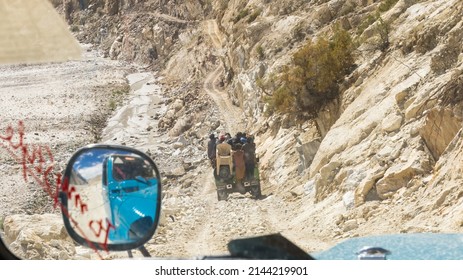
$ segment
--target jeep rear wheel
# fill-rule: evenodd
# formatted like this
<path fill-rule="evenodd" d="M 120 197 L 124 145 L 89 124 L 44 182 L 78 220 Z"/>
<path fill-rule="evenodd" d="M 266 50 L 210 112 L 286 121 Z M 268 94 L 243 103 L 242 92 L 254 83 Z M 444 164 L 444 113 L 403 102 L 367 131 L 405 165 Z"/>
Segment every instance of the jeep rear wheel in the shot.
<path fill-rule="evenodd" d="M 218 176 L 223 179 L 226 179 L 230 177 L 231 176 L 230 171 L 230 170 L 229 166 L 227 166 L 221 165 L 219 169 L 219 174 Z"/>
<path fill-rule="evenodd" d="M 252 186 L 250 192 L 254 200 L 255 199 L 260 199 L 261 197 L 261 192 L 260 185 L 256 185 L 258 186 Z"/>
<path fill-rule="evenodd" d="M 227 200 L 228 196 L 228 193 L 224 190 L 217 190 L 218 199 L 219 201 L 223 200 Z"/>

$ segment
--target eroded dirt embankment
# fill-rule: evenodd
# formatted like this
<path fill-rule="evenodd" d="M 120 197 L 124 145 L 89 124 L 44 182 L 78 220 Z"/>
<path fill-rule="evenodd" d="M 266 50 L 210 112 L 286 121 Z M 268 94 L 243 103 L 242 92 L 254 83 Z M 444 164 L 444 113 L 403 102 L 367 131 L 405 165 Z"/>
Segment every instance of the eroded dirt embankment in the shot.
<path fill-rule="evenodd" d="M 9 133 L 7 127 L 11 126 L 14 130 L 12 142 L 2 140 L 0 154 L 0 218 L 13 214 L 37 214 L 57 211 L 52 208 L 52 199 L 42 190 L 42 186 L 29 176 L 26 183 L 23 177 L 23 151 L 13 148 L 20 140 L 19 123 L 23 121 L 24 127 L 23 145 L 27 148 L 30 166 L 38 167 L 41 163 L 45 166 L 55 161 L 54 172 L 59 173 L 68 159 L 79 147 L 99 141 L 99 132 L 105 124 L 105 116 L 109 115 L 123 96 L 114 93 L 126 88 L 126 74 L 134 70 L 120 63 L 100 58 L 95 50 L 88 49 L 81 60 L 59 63 L 6 66 L 0 66 L 0 103 L 2 108 L 0 112 L 0 134 L 4 136 Z M 39 156 L 38 150 L 42 150 L 43 158 Z M 35 174 L 41 176 L 41 172 Z"/>

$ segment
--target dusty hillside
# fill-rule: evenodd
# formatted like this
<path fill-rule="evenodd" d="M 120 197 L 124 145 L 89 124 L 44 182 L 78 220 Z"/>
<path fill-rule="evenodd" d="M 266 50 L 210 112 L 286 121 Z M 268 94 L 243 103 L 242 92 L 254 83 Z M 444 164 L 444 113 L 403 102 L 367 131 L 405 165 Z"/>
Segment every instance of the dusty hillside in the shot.
<path fill-rule="evenodd" d="M 280 231 L 307 251 L 323 250 L 345 238 L 375 234 L 407 232 L 460 232 L 463 225 L 461 199 L 462 144 L 461 139 L 463 68 L 462 29 L 463 7 L 461 1 L 426 1 L 410 0 L 388 1 L 359 0 L 341 1 L 263 1 L 199 1 L 195 4 L 185 1 L 88 1 L 87 7 L 79 7 L 78 1 L 67 1 L 55 5 L 65 16 L 80 41 L 90 43 L 106 58 L 137 64 L 159 77 L 161 101 L 164 107 L 151 116 L 150 130 L 127 142 L 155 153 L 165 177 L 164 215 L 158 232 L 147 247 L 154 255 L 179 257 L 225 253 L 227 241 L 232 238 Z M 292 64 L 292 56 L 310 40 L 332 35 L 335 24 L 347 30 L 356 42 L 354 67 L 339 84 L 340 95 L 316 111 L 297 114 L 269 113 L 266 98 L 275 94 L 275 82 L 285 65 Z M 244 129 L 255 135 L 260 161 L 264 199 L 257 201 L 238 195 L 225 202 L 217 202 L 204 147 L 209 133 L 237 132 Z"/>

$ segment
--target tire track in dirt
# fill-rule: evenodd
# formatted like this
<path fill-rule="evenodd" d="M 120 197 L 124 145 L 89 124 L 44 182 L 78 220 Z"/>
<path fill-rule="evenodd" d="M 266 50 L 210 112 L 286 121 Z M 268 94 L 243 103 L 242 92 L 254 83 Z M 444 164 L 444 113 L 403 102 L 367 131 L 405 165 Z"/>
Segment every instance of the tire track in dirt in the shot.
<path fill-rule="evenodd" d="M 232 104 L 226 92 L 217 87 L 218 82 L 224 70 L 223 65 L 219 64 L 216 69 L 207 76 L 204 82 L 203 87 L 205 91 L 217 106 L 219 111 L 226 126 L 228 132 L 233 135 L 237 132 L 245 130 L 245 126 L 243 121 L 244 117 L 243 111 L 238 107 Z M 222 49 L 223 35 L 222 37 L 215 20 L 210 20 L 205 22 L 204 27 L 206 35 L 210 38 L 214 48 L 219 51 Z"/>
<path fill-rule="evenodd" d="M 221 34 L 218 28 L 217 24 L 215 20 L 207 20 L 209 21 L 205 21 L 205 26 L 206 24 L 205 30 L 207 34 L 210 38 L 211 39 L 213 44 L 216 49 L 221 49 L 223 45 L 223 36 L 221 36 Z"/>

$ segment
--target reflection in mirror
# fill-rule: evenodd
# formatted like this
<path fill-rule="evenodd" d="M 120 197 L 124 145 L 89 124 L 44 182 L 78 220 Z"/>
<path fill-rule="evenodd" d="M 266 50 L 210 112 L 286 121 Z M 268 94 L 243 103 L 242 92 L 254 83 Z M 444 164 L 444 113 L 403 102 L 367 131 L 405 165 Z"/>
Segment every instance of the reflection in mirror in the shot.
<path fill-rule="evenodd" d="M 159 173 L 155 164 L 149 157 L 136 150 L 123 147 L 95 146 L 91 148 L 85 148 L 76 153 L 68 164 L 62 186 L 62 196 L 66 201 L 63 205 L 68 212 L 63 214 L 67 228 L 73 238 L 80 243 L 88 246 L 92 245 L 103 249 L 124 250 L 140 246 L 152 236 L 157 225 L 159 216 L 160 198 L 160 180 Z"/>

